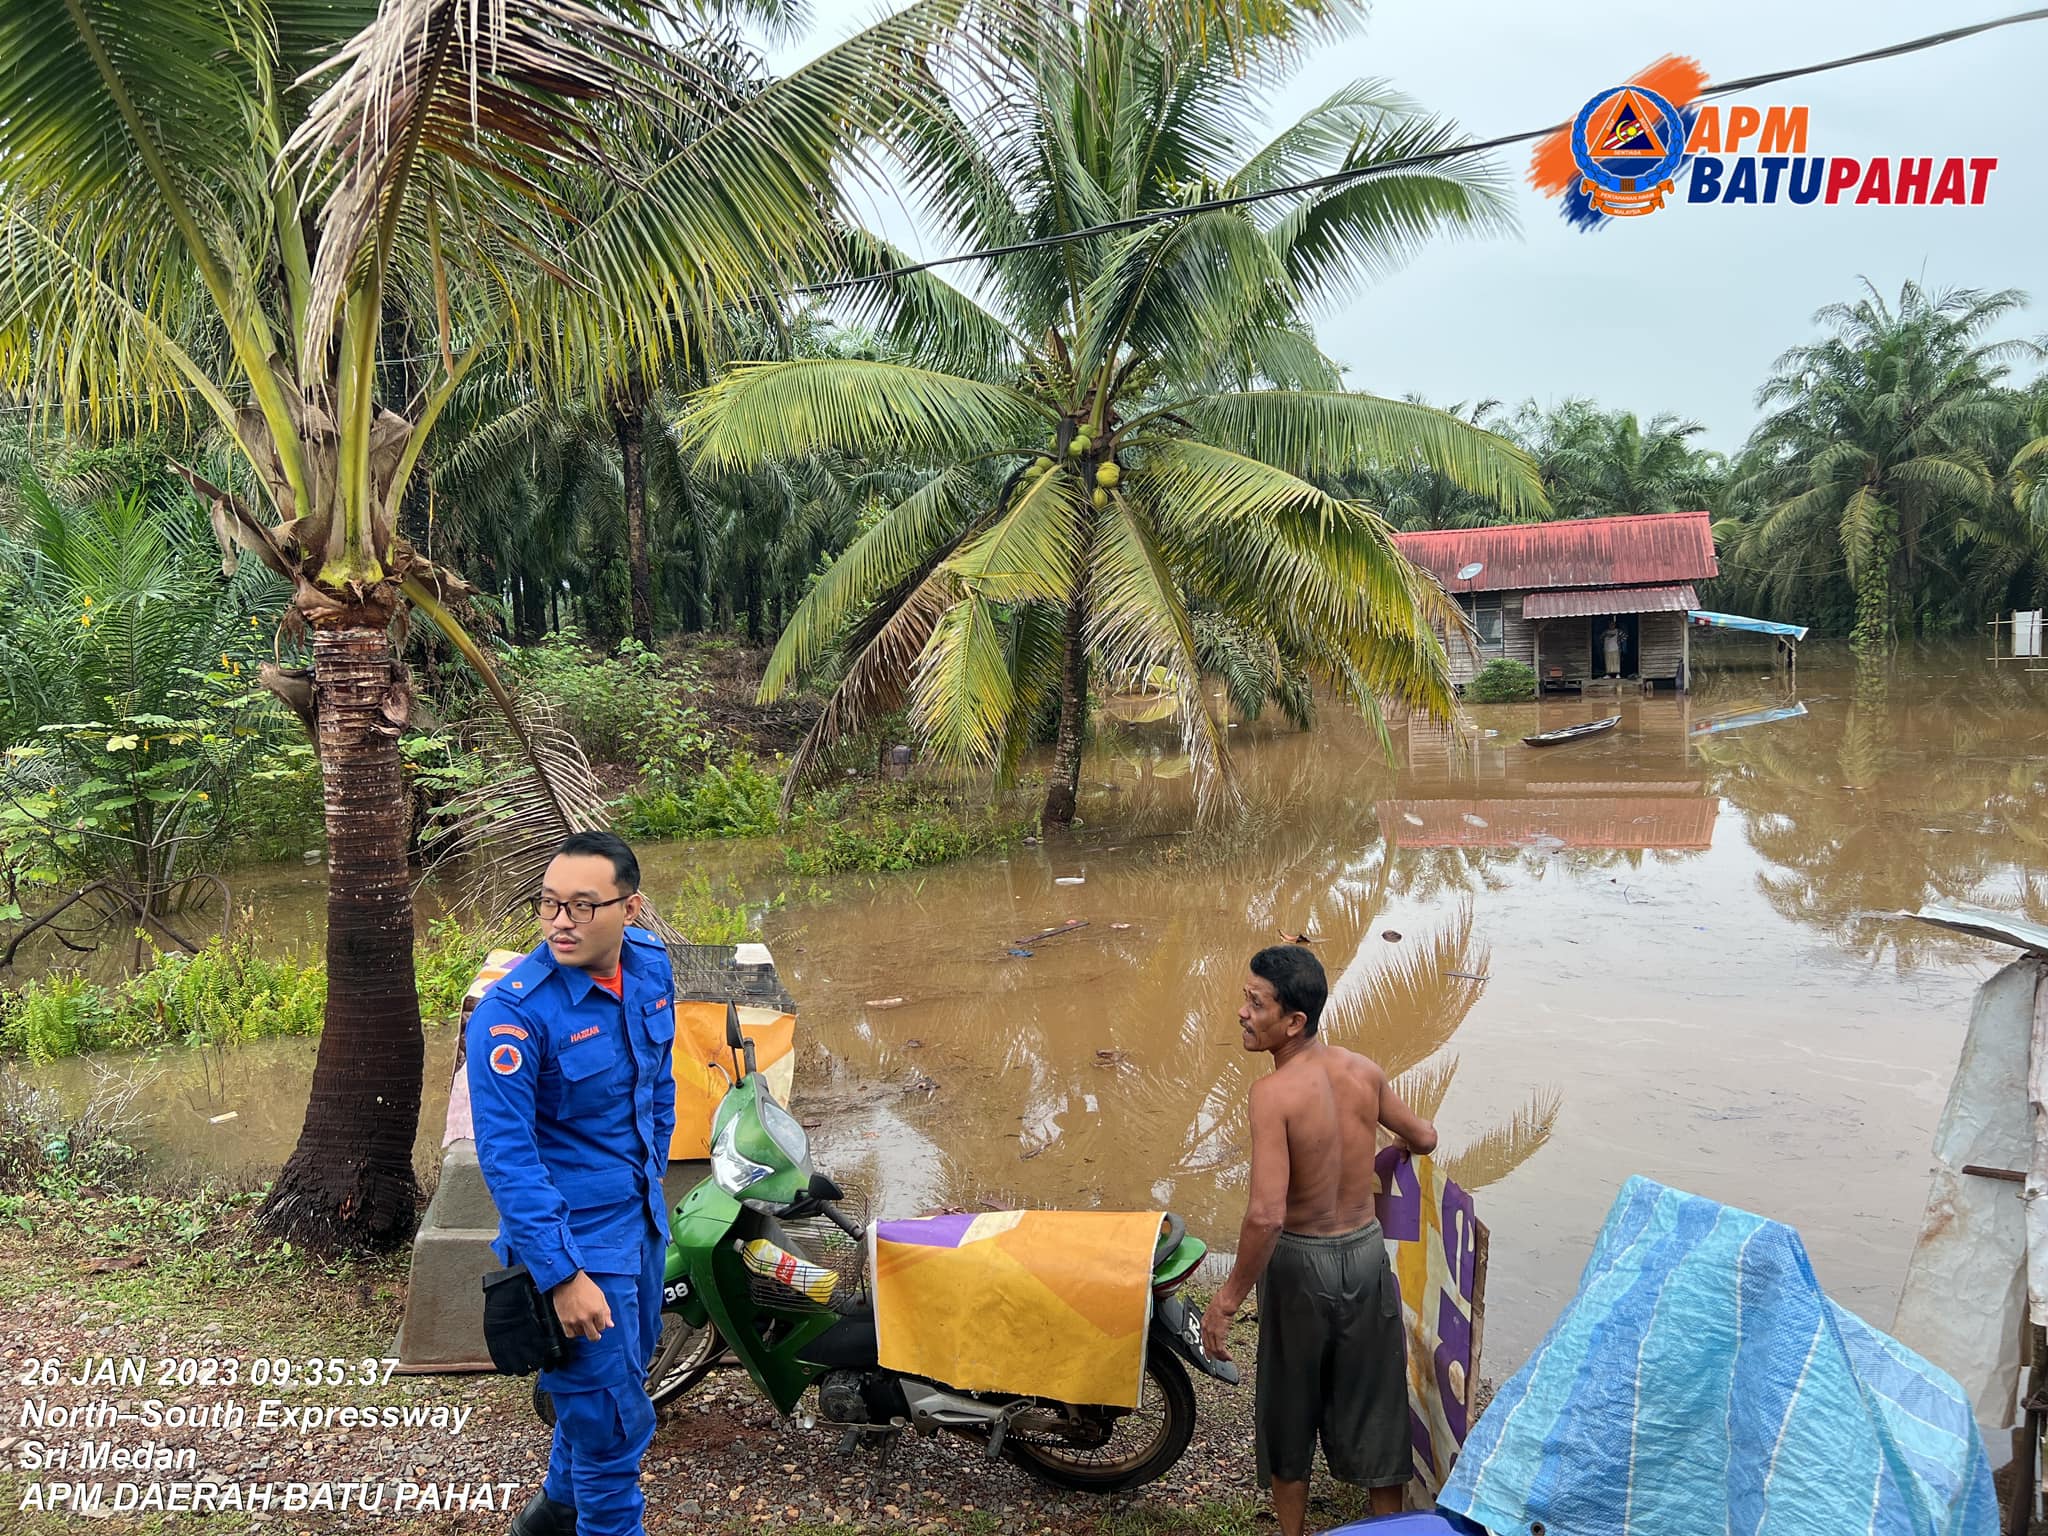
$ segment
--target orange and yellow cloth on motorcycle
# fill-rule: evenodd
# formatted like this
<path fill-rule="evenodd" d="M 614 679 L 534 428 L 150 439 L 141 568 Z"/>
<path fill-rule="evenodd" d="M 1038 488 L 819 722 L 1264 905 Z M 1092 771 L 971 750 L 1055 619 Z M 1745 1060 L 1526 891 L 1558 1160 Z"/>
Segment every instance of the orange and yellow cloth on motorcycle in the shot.
<path fill-rule="evenodd" d="M 1153 1256 L 1161 1229 L 1160 1213 L 1026 1211 L 952 1215 L 875 1223 L 870 1233 L 879 1362 L 883 1368 L 969 1390 L 1040 1396 L 1070 1403 L 1138 1407 L 1150 1313 Z"/>

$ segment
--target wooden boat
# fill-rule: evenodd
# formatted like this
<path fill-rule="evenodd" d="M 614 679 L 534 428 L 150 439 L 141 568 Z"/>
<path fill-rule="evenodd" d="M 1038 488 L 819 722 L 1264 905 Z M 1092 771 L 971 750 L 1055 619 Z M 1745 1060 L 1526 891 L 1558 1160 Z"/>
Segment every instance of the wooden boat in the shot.
<path fill-rule="evenodd" d="M 1621 715 L 1615 715 L 1522 738 L 1524 744 L 1533 747 L 1542 747 L 1560 744 L 1602 733 L 1612 729 L 1619 723 Z"/>

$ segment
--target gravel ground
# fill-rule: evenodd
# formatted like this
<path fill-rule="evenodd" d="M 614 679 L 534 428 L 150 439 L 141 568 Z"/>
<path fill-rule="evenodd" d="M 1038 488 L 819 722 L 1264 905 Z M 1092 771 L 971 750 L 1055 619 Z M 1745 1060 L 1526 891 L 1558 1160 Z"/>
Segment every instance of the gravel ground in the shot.
<path fill-rule="evenodd" d="M 549 1435 L 529 1409 L 529 1382 L 492 1377 L 399 1377 L 368 1386 L 257 1387 L 246 1382 L 253 1359 L 357 1358 L 384 1351 L 403 1303 L 403 1264 L 320 1266 L 271 1260 L 240 1275 L 191 1266 L 198 1261 L 174 1253 L 135 1268 L 80 1232 L 5 1233 L 0 1245 L 0 1530 L 27 1536 L 89 1528 L 127 1531 L 495 1531 L 540 1485 Z M 892 1532 L 1097 1533 L 1101 1536 L 1228 1536 L 1261 1528 L 1249 1446 L 1251 1391 L 1198 1378 L 1199 1427 L 1191 1449 L 1167 1477 L 1129 1496 L 1062 1494 L 956 1438 L 907 1439 L 881 1467 L 870 1450 L 841 1458 L 835 1433 L 780 1420 L 738 1372 L 721 1372 L 664 1414 L 643 1471 L 651 1533 L 847 1527 Z M 117 1485 L 294 1483 L 381 1488 L 383 1511 L 324 1510 L 84 1517 L 34 1508 L 52 1483 L 97 1480 L 111 1501 Z M 241 1426 L 45 1428 L 32 1421 L 39 1404 L 68 1408 L 109 1400 L 132 1412 L 151 1397 L 187 1408 L 234 1401 L 249 1417 Z M 259 1427 L 256 1416 L 265 1397 L 297 1407 L 352 1406 L 469 1412 L 463 1427 Z M 196 1471 L 27 1470 L 24 1459 L 33 1442 L 76 1449 L 87 1439 L 132 1452 L 145 1445 L 196 1452 Z M 147 1357 L 148 1386 L 24 1385 L 30 1362 L 53 1358 L 67 1377 L 88 1359 Z M 234 1358 L 244 1381 L 234 1387 L 154 1386 L 161 1359 Z M 457 1510 L 397 1502 L 403 1484 L 467 1487 L 472 1508 Z M 1362 1512 L 1362 1497 L 1321 1480 L 1313 1513 L 1326 1526 Z M 1237 1355 L 1248 1360 L 1254 1335 L 1240 1322 Z M 482 1488 L 495 1508 L 474 1508 Z"/>

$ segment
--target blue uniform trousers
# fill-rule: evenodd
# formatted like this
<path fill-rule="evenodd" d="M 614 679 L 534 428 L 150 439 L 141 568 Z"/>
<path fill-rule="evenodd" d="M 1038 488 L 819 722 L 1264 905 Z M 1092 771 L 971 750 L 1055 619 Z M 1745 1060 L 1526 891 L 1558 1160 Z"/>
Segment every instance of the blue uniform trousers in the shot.
<path fill-rule="evenodd" d="M 576 1508 L 578 1536 L 643 1536 L 644 1497 L 639 1486 L 640 1462 L 654 1435 L 656 1415 L 646 1389 L 646 1371 L 659 1339 L 661 1298 L 666 1249 L 650 1226 L 646 1234 L 646 1262 L 640 1275 L 591 1274 L 607 1298 L 614 1324 L 596 1341 L 572 1340 L 570 1360 L 559 1370 L 540 1373 L 539 1384 L 553 1397 L 557 1418 L 548 1471 L 542 1488 L 547 1497 Z"/>

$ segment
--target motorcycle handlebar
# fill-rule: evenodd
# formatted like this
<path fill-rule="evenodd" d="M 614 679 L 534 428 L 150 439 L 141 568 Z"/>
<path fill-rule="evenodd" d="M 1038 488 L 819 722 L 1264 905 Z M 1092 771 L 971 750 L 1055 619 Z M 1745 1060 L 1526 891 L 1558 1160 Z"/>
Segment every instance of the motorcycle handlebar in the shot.
<path fill-rule="evenodd" d="M 847 1235 L 857 1241 L 864 1241 L 865 1233 L 860 1226 L 848 1217 L 830 1200 L 820 1200 L 819 1205 L 820 1211 Z"/>

